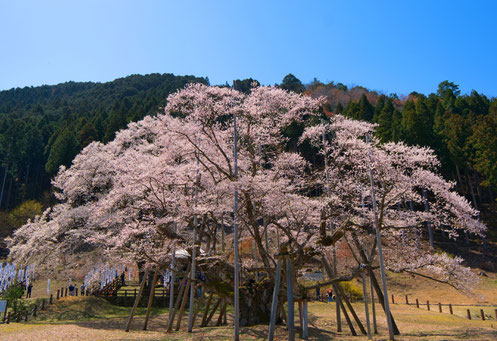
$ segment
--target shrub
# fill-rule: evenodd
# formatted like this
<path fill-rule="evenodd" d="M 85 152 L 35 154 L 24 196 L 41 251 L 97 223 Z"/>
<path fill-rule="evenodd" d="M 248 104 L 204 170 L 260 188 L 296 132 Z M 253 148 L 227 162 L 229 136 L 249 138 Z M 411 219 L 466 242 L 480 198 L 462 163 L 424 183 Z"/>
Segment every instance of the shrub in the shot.
<path fill-rule="evenodd" d="M 346 296 L 352 301 L 362 300 L 363 298 L 363 294 L 361 289 L 358 284 L 354 281 L 344 281 L 346 282 L 342 282 L 339 284 L 343 290 Z"/>

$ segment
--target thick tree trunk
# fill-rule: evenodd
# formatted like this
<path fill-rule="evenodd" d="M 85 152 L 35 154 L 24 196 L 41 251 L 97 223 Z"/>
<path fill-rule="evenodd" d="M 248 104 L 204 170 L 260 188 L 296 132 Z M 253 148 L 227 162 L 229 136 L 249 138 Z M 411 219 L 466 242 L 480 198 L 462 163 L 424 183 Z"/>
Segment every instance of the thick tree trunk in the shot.
<path fill-rule="evenodd" d="M 240 288 L 240 326 L 246 326 L 258 324 L 268 324 L 270 320 L 271 307 L 271 303 L 274 286 L 274 281 L 267 279 L 260 282 L 250 284 Z M 284 300 L 283 294 L 278 300 Z"/>

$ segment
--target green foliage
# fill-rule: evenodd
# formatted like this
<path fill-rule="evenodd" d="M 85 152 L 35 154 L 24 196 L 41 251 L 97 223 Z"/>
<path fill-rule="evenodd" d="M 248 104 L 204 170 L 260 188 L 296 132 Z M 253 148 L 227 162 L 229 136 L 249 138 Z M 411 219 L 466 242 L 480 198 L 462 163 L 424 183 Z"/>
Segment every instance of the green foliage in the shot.
<path fill-rule="evenodd" d="M 363 299 L 363 295 L 362 290 L 359 286 L 355 281 L 346 281 L 344 282 L 340 282 L 340 284 L 339 284 L 343 290 L 346 296 L 352 301 L 362 300 Z"/>
<path fill-rule="evenodd" d="M 2 299 L 8 301 L 8 307 L 12 309 L 17 312 L 26 312 L 27 308 L 23 298 L 24 290 L 20 283 L 14 283 L 7 289 L 2 293 Z"/>
<path fill-rule="evenodd" d="M 129 122 L 139 120 L 148 115 L 156 114 L 166 103 L 167 96 L 191 82 L 208 83 L 207 79 L 190 76 L 175 76 L 171 74 L 151 74 L 146 76 L 134 75 L 105 83 L 79 83 L 71 82 L 50 86 L 18 88 L 0 92 L 0 192 L 6 169 L 8 172 L 0 205 L 0 209 L 10 209 L 29 199 L 41 200 L 42 194 L 50 190 L 50 181 L 61 165 L 70 165 L 73 158 L 79 151 L 93 141 L 110 141 L 118 130 L 124 128 Z"/>
<path fill-rule="evenodd" d="M 281 88 L 289 91 L 293 91 L 297 93 L 302 93 L 305 89 L 305 88 L 301 81 L 296 77 L 292 74 L 290 73 L 283 78 L 282 83 L 278 86 Z"/>
<path fill-rule="evenodd" d="M 9 223 L 14 230 L 26 223 L 28 219 L 34 219 L 35 216 L 42 214 L 43 209 L 42 204 L 34 200 L 27 200 L 20 205 L 14 209 L 9 213 L 8 218 Z"/>

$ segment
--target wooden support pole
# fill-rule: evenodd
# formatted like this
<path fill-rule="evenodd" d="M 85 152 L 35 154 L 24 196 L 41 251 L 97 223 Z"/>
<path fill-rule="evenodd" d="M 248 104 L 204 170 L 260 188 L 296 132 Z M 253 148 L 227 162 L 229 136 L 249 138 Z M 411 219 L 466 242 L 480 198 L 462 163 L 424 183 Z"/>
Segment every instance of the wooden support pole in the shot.
<path fill-rule="evenodd" d="M 216 311 L 220 304 L 222 300 L 220 297 L 214 306 L 214 307 L 207 318 L 203 326 L 204 327 L 208 325 Z"/>
<path fill-rule="evenodd" d="M 68 293 L 68 289 L 66 286 L 65 291 L 65 295 L 63 296 L 67 297 Z"/>
<path fill-rule="evenodd" d="M 227 301 L 225 300 L 223 300 L 223 304 L 222 304 L 219 316 L 217 321 L 216 326 L 220 326 L 222 323 L 223 317 L 227 307 Z"/>
<path fill-rule="evenodd" d="M 485 315 L 483 309 L 480 309 L 481 317 L 481 318 L 484 322 L 485 318 Z"/>
<path fill-rule="evenodd" d="M 275 324 L 276 320 L 276 315 L 278 303 L 278 297 L 280 281 L 281 273 L 281 259 L 278 259 L 276 268 L 275 281 L 275 286 L 274 286 L 272 302 L 270 317 L 270 321 L 268 337 L 268 341 L 273 341 L 274 337 Z"/>
<path fill-rule="evenodd" d="M 344 305 L 343 304 L 342 300 L 338 300 L 339 304 L 350 330 L 353 336 L 357 336 L 357 334 L 349 317 Z M 338 298 L 340 295 L 336 289 L 336 287 L 337 286 L 333 285 L 336 295 L 334 295 Z"/>
<path fill-rule="evenodd" d="M 201 325 L 199 326 L 203 327 L 207 318 L 210 306 L 213 297 L 213 293 L 212 291 L 209 295 L 206 305 L 203 315 L 201 323 Z"/>
<path fill-rule="evenodd" d="M 438 307 L 439 305 L 439 312 L 442 313 L 442 306 L 440 302 L 439 301 Z"/>
<path fill-rule="evenodd" d="M 366 322 L 367 328 L 367 335 L 369 340 L 371 340 L 372 339 L 370 323 L 369 311 L 368 304 L 368 300 L 366 284 L 366 277 L 363 272 L 362 274 L 363 292 L 365 307 Z"/>
<path fill-rule="evenodd" d="M 405 295 L 406 306 L 407 305 L 409 305 L 408 296 L 409 295 Z"/>
<path fill-rule="evenodd" d="M 178 331 L 179 331 L 181 324 L 181 323 L 183 316 L 184 310 L 190 289 L 190 278 L 188 278 L 185 290 L 184 291 L 183 297 L 180 309 L 178 316 L 175 330 Z"/>
<path fill-rule="evenodd" d="M 361 331 L 364 335 L 367 335 L 367 333 L 363 325 L 355 311 L 349 300 L 346 296 L 340 285 L 338 285 L 335 287 L 339 290 L 340 296 L 342 299 L 346 304 L 356 323 Z"/>
<path fill-rule="evenodd" d="M 169 333 L 172 331 L 173 323 L 176 313 L 182 300 L 182 296 L 185 290 L 185 285 L 187 278 L 186 278 L 190 269 L 191 264 L 189 264 L 185 276 L 180 283 L 178 296 L 177 297 L 172 313 L 170 311 L 170 317 L 168 323 L 167 329 L 167 333 Z"/>
<path fill-rule="evenodd" d="M 426 305 L 427 303 L 427 310 L 430 311 L 430 304 L 428 299 Z"/>
<path fill-rule="evenodd" d="M 395 304 L 394 297 L 393 293 L 391 296 L 392 300 L 392 304 Z"/>
<path fill-rule="evenodd" d="M 194 313 L 192 319 L 192 327 L 194 326 L 195 322 L 197 316 L 204 299 L 205 295 L 202 293 L 197 301 L 197 305 L 196 305 Z"/>
<path fill-rule="evenodd" d="M 148 325 L 149 318 L 153 302 L 155 291 L 156 284 L 158 275 L 159 267 L 160 266 L 156 265 L 153 277 L 152 283 L 149 283 L 150 287 L 150 290 L 148 304 L 144 323 L 143 330 L 146 330 Z"/>
<path fill-rule="evenodd" d="M 288 341 L 295 341 L 294 318 L 294 311 L 293 288 L 293 281 L 291 261 L 289 257 L 286 257 L 286 268 L 287 290 L 288 312 L 287 326 L 288 330 Z"/>
<path fill-rule="evenodd" d="M 75 296 L 78 296 L 78 288 L 75 288 Z"/>
<path fill-rule="evenodd" d="M 128 333 L 131 325 L 132 319 L 134 315 L 144 288 L 146 279 L 148 276 L 148 269 L 147 269 L 141 283 L 139 291 L 138 296 L 136 296 L 135 301 L 130 314 L 125 330 Z"/>
<path fill-rule="evenodd" d="M 416 307 L 419 308 L 419 301 L 417 297 L 416 300 Z"/>
<path fill-rule="evenodd" d="M 374 334 L 378 334 L 376 316 L 376 312 L 374 296 L 374 292 L 372 280 L 370 278 L 370 285 L 372 309 L 373 324 L 373 328 Z"/>
<path fill-rule="evenodd" d="M 50 295 L 49 303 L 50 305 L 53 304 L 53 294 Z"/>
<path fill-rule="evenodd" d="M 302 300 L 297 300 L 299 312 L 299 318 L 301 333 L 301 337 L 303 334 L 303 306 Z"/>
<path fill-rule="evenodd" d="M 60 289 L 58 289 L 57 292 L 56 299 L 60 299 L 59 298 L 60 292 L 59 294 Z"/>
<path fill-rule="evenodd" d="M 471 319 L 471 314 L 469 309 L 467 309 L 467 316 L 470 321 Z"/>
<path fill-rule="evenodd" d="M 6 324 L 9 324 L 10 322 L 11 317 L 11 313 L 10 310 L 7 314 L 7 317 Z"/>
<path fill-rule="evenodd" d="M 449 304 L 449 310 L 450 314 L 453 314 L 452 304 Z"/>
<path fill-rule="evenodd" d="M 305 340 L 309 339 L 308 338 L 308 304 L 307 300 L 304 300 L 303 303 L 303 329 L 302 338 Z"/>

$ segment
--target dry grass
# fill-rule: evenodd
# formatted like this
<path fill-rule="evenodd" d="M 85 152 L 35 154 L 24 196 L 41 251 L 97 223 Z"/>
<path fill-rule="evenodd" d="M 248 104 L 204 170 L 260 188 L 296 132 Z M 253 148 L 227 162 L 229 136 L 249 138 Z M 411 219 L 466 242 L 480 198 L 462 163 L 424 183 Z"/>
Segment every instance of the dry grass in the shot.
<path fill-rule="evenodd" d="M 156 310 L 151 318 L 147 332 L 142 330 L 144 319 L 144 309 L 140 310 L 133 322 L 132 329 L 129 333 L 123 331 L 130 308 L 118 308 L 92 297 L 76 298 L 72 297 L 58 301 L 44 317 L 49 319 L 26 323 L 15 323 L 0 325 L 1 340 L 231 340 L 233 332 L 230 323 L 228 326 L 199 328 L 198 323 L 193 333 L 186 333 L 187 315 L 184 315 L 181 331 L 166 334 L 167 310 Z M 391 292 L 395 294 L 397 303 L 390 306 L 401 333 L 395 340 L 497 340 L 497 323 L 493 307 L 481 307 L 482 301 L 462 295 L 451 288 L 416 278 L 391 274 L 388 279 Z M 367 340 L 364 335 L 352 337 L 343 316 L 342 321 L 343 332 L 336 333 L 335 303 L 310 302 L 309 307 L 309 340 Z M 483 278 L 478 288 L 478 293 L 485 295 L 484 303 L 497 305 L 497 282 L 495 274 L 489 274 L 489 278 Z M 267 340 L 267 325 L 258 325 L 241 329 L 241 340 Z M 379 334 L 374 336 L 374 340 L 388 340 L 385 318 L 380 306 L 376 303 Z M 428 298 L 432 304 L 432 311 L 427 311 L 425 305 L 418 309 L 412 305 L 399 304 L 405 302 L 404 294 L 409 294 L 410 301 L 414 302 L 416 297 L 424 304 Z M 448 314 L 448 307 L 443 307 L 444 313 L 439 313 L 437 304 L 439 300 L 443 303 L 472 304 L 472 306 L 453 306 L 454 315 Z M 365 318 L 364 303 L 353 303 L 354 307 L 364 324 Z M 287 339 L 287 333 L 283 326 L 278 326 L 276 332 L 277 340 Z M 483 308 L 488 319 L 484 321 L 480 320 L 480 308 Z M 466 315 L 467 308 L 471 309 L 473 320 L 467 320 Z M 300 324 L 297 313 L 295 324 L 298 329 Z M 360 334 L 359 328 L 354 324 L 356 331 Z M 232 318 L 228 313 L 228 323 Z M 213 321 L 218 320 L 216 314 Z"/>

